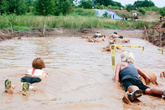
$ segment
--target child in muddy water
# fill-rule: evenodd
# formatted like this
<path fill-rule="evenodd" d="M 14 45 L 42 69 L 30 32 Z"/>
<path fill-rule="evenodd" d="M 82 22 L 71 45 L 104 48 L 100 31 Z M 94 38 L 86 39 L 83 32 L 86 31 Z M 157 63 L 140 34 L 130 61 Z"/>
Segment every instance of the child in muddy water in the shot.
<path fill-rule="evenodd" d="M 25 76 L 21 78 L 21 82 L 23 82 L 22 89 L 22 94 L 25 95 L 29 92 L 29 89 L 33 89 L 33 88 L 32 84 L 35 83 L 39 82 L 43 79 L 48 78 L 48 73 L 46 73 L 41 69 L 45 68 L 45 64 L 43 60 L 40 58 L 35 58 L 32 63 L 32 65 L 33 69 L 28 69 L 26 73 L 25 72 Z M 5 82 L 5 92 L 8 93 L 13 93 L 12 90 L 11 82 L 8 78 Z"/>
<path fill-rule="evenodd" d="M 141 75 L 144 79 L 145 77 L 146 82 L 148 82 L 150 81 L 150 77 L 142 71 L 136 66 L 134 64 L 135 59 L 133 53 L 131 53 L 126 51 L 121 54 L 121 61 L 123 62 L 118 63 L 116 67 L 115 74 L 114 82 L 120 81 L 120 83 L 123 87 L 126 92 L 126 94 L 123 98 L 123 101 L 129 104 L 129 103 L 134 101 L 135 100 L 139 97 L 142 96 L 142 93 L 152 95 L 156 95 L 165 96 L 165 90 L 160 89 L 156 88 L 151 88 L 147 86 L 144 85 L 139 79 L 138 75 Z"/>

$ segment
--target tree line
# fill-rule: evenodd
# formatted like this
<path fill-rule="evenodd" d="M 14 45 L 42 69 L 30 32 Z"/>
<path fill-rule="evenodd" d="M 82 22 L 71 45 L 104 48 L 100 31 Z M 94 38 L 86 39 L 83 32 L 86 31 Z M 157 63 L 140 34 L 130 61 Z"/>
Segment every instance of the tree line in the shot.
<path fill-rule="evenodd" d="M 64 15 L 68 14 L 72 12 L 74 8 L 79 7 L 86 9 L 96 8 L 99 9 L 104 9 L 104 7 L 108 7 L 111 9 L 121 9 L 123 8 L 127 10 L 127 11 L 139 9 L 142 12 L 144 12 L 144 8 L 143 7 L 155 7 L 155 5 L 151 0 L 135 1 L 133 5 L 131 4 L 126 5 L 125 7 L 120 4 L 122 3 L 111 0 L 0 0 L 0 14 L 10 14 L 14 13 L 15 14 L 20 15 L 28 13 L 32 13 L 36 15 L 45 15 L 43 16 L 50 15 L 55 15 L 57 16 L 61 14 Z M 163 8 L 159 10 L 162 15 L 165 16 L 165 9 Z M 75 3 L 78 3 L 76 6 Z M 152 8 L 154 9 L 156 8 Z"/>

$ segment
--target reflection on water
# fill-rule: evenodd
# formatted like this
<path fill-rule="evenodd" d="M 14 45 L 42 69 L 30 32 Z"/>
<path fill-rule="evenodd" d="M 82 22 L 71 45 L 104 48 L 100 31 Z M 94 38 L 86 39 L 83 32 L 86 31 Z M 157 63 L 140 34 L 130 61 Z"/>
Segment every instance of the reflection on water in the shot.
<path fill-rule="evenodd" d="M 76 37 L 59 37 L 56 38 L 50 37 L 45 38 L 22 38 L 22 40 L 13 39 L 5 41 L 0 43 L 0 67 L 1 71 L 0 78 L 1 83 L 0 86 L 0 90 L 4 91 L 3 82 L 6 78 L 12 79 L 12 84 L 18 85 L 13 96 L 1 94 L 0 99 L 0 106 L 4 109 L 24 109 L 24 103 L 28 109 L 32 109 L 35 107 L 39 109 L 54 109 L 52 108 L 61 109 L 72 109 L 70 110 L 85 109 L 97 110 L 106 109 L 119 109 L 130 108 L 131 106 L 125 106 L 121 100 L 124 93 L 125 92 L 119 88 L 114 88 L 113 81 L 110 79 L 113 77 L 114 73 L 111 68 L 111 60 L 110 53 L 102 52 L 102 47 L 105 47 L 108 43 L 108 41 L 101 43 L 90 43 L 83 39 Z M 131 48 L 123 47 L 122 50 L 128 50 L 134 53 L 136 60 L 135 64 L 144 70 L 151 70 L 155 72 L 158 77 L 160 73 L 165 67 L 165 55 L 161 55 L 161 51 L 158 51 L 158 47 L 152 45 L 143 40 L 139 39 L 131 38 L 126 38 L 131 40 L 131 43 L 127 45 L 138 45 L 146 47 L 143 53 L 141 48 Z M 29 98 L 22 97 L 19 92 L 21 90 L 20 79 L 23 75 L 25 71 L 31 67 L 32 60 L 37 57 L 42 57 L 46 63 L 46 67 L 45 71 L 49 72 L 50 77 L 49 79 L 38 84 L 36 84 L 37 92 L 31 92 Z M 120 61 L 120 55 L 121 51 L 116 51 L 116 63 Z M 152 97 L 147 98 L 144 96 L 143 100 L 149 101 Z M 147 108 L 148 106 L 145 107 L 140 105 L 136 108 Z M 157 104 L 161 102 L 162 100 L 156 102 Z"/>

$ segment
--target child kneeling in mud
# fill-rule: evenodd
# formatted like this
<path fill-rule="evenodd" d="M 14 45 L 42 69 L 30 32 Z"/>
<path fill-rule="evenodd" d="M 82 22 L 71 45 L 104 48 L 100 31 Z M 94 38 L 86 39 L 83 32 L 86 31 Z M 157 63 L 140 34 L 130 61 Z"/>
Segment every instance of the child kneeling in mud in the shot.
<path fill-rule="evenodd" d="M 29 91 L 29 89 L 33 88 L 32 85 L 34 83 L 40 82 L 42 79 L 48 78 L 48 73 L 46 73 L 41 69 L 45 68 L 45 64 L 44 61 L 40 58 L 35 58 L 32 63 L 32 65 L 33 69 L 28 69 L 26 73 L 25 72 L 25 76 L 21 78 L 21 82 L 23 82 L 22 89 L 22 91 L 23 95 L 27 94 Z M 8 93 L 12 93 L 8 91 L 11 91 L 11 82 L 8 78 L 6 81 L 5 79 L 5 92 Z"/>

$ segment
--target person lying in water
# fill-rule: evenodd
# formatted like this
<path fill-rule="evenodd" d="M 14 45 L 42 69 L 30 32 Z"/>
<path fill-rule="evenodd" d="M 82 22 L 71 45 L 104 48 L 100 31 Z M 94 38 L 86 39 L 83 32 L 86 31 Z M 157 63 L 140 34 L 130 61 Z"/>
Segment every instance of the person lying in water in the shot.
<path fill-rule="evenodd" d="M 99 43 L 97 42 L 105 41 L 105 37 L 107 37 L 99 32 L 98 32 L 96 33 L 95 34 L 93 37 L 89 37 L 88 40 L 88 42 L 94 42 Z"/>
<path fill-rule="evenodd" d="M 151 88 L 147 86 L 144 85 L 139 79 L 138 75 L 140 75 L 148 82 L 150 81 L 150 77 L 138 68 L 134 63 L 135 59 L 133 53 L 131 53 L 126 51 L 121 54 L 121 61 L 123 62 L 119 62 L 116 67 L 115 73 L 115 77 L 114 82 L 120 81 L 121 85 L 125 88 L 124 89 L 127 93 L 127 95 L 123 97 L 124 101 L 127 103 L 133 102 L 136 99 L 141 96 L 142 96 L 142 93 L 152 95 L 161 95 L 165 96 L 165 90 L 160 89 L 156 88 Z"/>
<path fill-rule="evenodd" d="M 43 79 L 48 78 L 48 73 L 46 73 L 41 69 L 45 68 L 45 64 L 43 60 L 40 58 L 35 58 L 32 63 L 32 67 L 33 67 L 32 69 L 28 69 L 26 73 L 25 72 L 25 76 L 21 78 L 21 82 L 23 82 L 22 89 L 23 94 L 27 94 L 29 92 L 29 88 L 32 88 L 32 84 L 39 82 Z M 5 79 L 5 92 L 8 93 L 9 93 L 10 90 L 11 92 L 11 80 L 7 79 L 6 81 Z"/>
<path fill-rule="evenodd" d="M 118 32 L 115 32 L 109 36 L 109 39 L 113 39 L 121 37 L 116 33 Z"/>
<path fill-rule="evenodd" d="M 94 36 L 92 37 L 95 38 L 101 38 L 102 37 L 104 38 L 107 37 L 99 32 L 96 32 Z"/>

